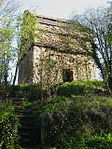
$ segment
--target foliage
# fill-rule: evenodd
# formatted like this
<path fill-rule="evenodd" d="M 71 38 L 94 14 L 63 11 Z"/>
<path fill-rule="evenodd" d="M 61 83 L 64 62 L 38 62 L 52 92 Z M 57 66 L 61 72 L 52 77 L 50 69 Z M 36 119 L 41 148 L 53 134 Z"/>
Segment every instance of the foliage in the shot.
<path fill-rule="evenodd" d="M 4 104 L 4 102 L 7 103 L 10 97 L 9 97 L 11 89 L 10 85 L 7 84 L 7 85 L 3 83 L 0 83 L 0 101 L 1 99 Z"/>
<path fill-rule="evenodd" d="M 64 142 L 66 143 L 60 144 L 55 144 L 56 147 L 52 147 L 44 148 L 45 149 L 64 149 L 62 148 L 67 149 L 111 149 L 112 147 L 112 134 L 100 134 L 98 135 L 99 134 L 92 136 L 85 136 L 77 138 L 73 137 L 66 138 L 68 139 Z"/>
<path fill-rule="evenodd" d="M 36 17 L 31 13 L 27 10 L 25 11 L 24 12 L 24 13 L 18 17 L 17 22 L 17 28 L 16 26 L 17 32 L 17 42 L 18 48 L 17 46 L 18 52 L 18 56 L 17 56 L 18 58 L 16 66 L 16 69 L 14 77 L 13 84 L 14 86 L 16 79 L 18 70 L 21 63 L 24 62 L 24 59 L 27 54 L 28 56 L 29 50 L 30 52 L 29 48 L 30 50 L 34 44 L 34 40 L 36 36 L 36 38 L 40 36 L 37 34 L 37 30 L 39 27 L 39 23 L 37 21 Z M 32 71 L 32 69 L 30 70 Z M 32 73 L 34 72 L 30 72 Z"/>
<path fill-rule="evenodd" d="M 66 142 L 63 144 L 59 144 L 55 145 L 57 146 L 57 149 L 64 149 L 62 148 L 69 149 L 111 149 L 112 147 L 112 134 L 98 134 L 100 135 L 96 134 L 98 135 L 88 136 L 81 136 L 77 138 L 73 137 L 67 138 Z"/>
<path fill-rule="evenodd" d="M 111 142 L 109 144 L 109 137 L 111 141 L 112 124 L 111 110 L 112 108 L 112 97 L 106 94 L 107 92 L 105 85 L 102 81 L 73 81 L 75 82 L 61 84 L 58 88 L 58 95 L 47 96 L 47 92 L 44 93 L 44 98 L 45 99 L 41 100 L 41 88 L 39 84 L 35 85 L 31 84 L 26 84 L 14 86 L 10 86 L 11 94 L 10 93 L 11 98 L 16 96 L 20 97 L 24 97 L 23 106 L 22 108 L 32 108 L 31 116 L 33 119 L 33 124 L 35 131 L 33 135 L 37 138 L 39 146 L 40 144 L 41 129 L 44 125 L 45 132 L 44 134 L 45 138 L 46 146 L 51 146 L 51 148 L 61 149 L 65 148 L 66 149 L 92 149 L 93 147 L 90 146 L 90 144 L 93 144 L 95 149 L 100 149 L 100 144 L 105 147 L 106 145 L 111 147 Z M 9 110 L 4 111 L 3 106 L 1 112 L 1 117 L 9 118 L 12 112 Z M 98 144 L 99 148 L 96 148 L 96 144 Z M 104 139 L 104 144 L 102 143 Z M 9 108 L 10 110 L 10 105 Z"/>
<path fill-rule="evenodd" d="M 34 38 L 38 36 L 38 33 L 37 35 L 36 31 L 39 26 L 38 22 L 37 21 L 35 16 L 27 10 L 22 14 L 24 15 L 21 15 L 18 19 L 18 29 L 19 37 L 18 37 L 20 41 L 19 40 L 20 44 L 19 42 L 20 48 L 19 46 L 20 50 L 21 50 L 25 49 L 24 51 L 22 51 L 20 52 L 25 52 L 25 51 L 27 49 L 24 48 L 29 48 L 31 45 L 33 41 L 34 43 Z"/>
<path fill-rule="evenodd" d="M 9 61 L 13 60 L 14 52 L 14 48 L 12 46 L 12 40 L 14 36 L 14 28 L 12 24 L 14 24 L 10 21 L 12 21 L 11 18 L 8 18 L 6 22 L 6 18 L 0 20 L 1 21 L 0 26 L 0 34 L 1 32 L 0 37 L 0 82 L 4 81 L 7 82 L 8 70 L 10 69 L 9 65 Z"/>
<path fill-rule="evenodd" d="M 40 84 L 22 84 L 20 85 L 13 86 L 11 87 L 11 91 L 10 95 L 11 97 L 20 96 L 24 98 L 26 98 L 30 101 L 36 101 L 40 99 L 41 99 L 41 88 Z M 46 95 L 46 91 L 43 91 L 45 95 L 44 96 Z"/>
<path fill-rule="evenodd" d="M 10 145 L 5 148 L 7 149 L 24 149 L 22 147 L 16 144 L 17 145 Z"/>
<path fill-rule="evenodd" d="M 65 96 L 69 97 L 73 95 L 87 95 L 87 96 L 91 95 L 95 93 L 97 93 L 97 94 L 102 92 L 105 91 L 105 86 L 103 81 L 74 81 L 70 83 L 67 83 L 69 82 L 64 83 L 58 87 L 57 92 L 58 95 Z"/>
<path fill-rule="evenodd" d="M 13 0 L 12 1 L 10 0 L 5 0 L 7 1 L 3 1 L 1 2 L 0 11 L 0 83 L 3 82 L 7 83 L 8 81 L 8 74 L 9 76 L 8 71 L 10 70 L 10 66 L 9 63 L 13 62 L 16 51 L 14 47 L 13 48 L 12 44 L 15 34 L 15 24 L 14 26 L 15 14 L 16 4 L 15 5 Z"/>
<path fill-rule="evenodd" d="M 63 96 L 70 97 L 74 95 L 78 95 L 83 96 L 81 95 L 89 96 L 95 94 L 99 95 L 104 93 L 108 94 L 104 83 L 103 81 L 74 81 L 70 83 L 66 82 L 60 85 L 52 86 L 48 89 L 49 91 L 50 89 L 52 93 L 51 95 L 55 94 L 54 93 L 53 90 L 57 90 L 56 91 L 55 95 L 56 93 L 59 96 Z M 42 93 L 43 91 L 43 97 L 46 98 L 49 96 L 47 90 L 42 89 L 41 88 L 41 84 L 20 84 L 22 85 L 10 86 L 9 86 L 8 90 L 10 90 L 10 97 L 20 96 L 23 97 L 27 98 L 30 101 L 36 101 L 40 99 L 41 99 Z M 2 95 L 2 92 L 1 93 Z"/>
<path fill-rule="evenodd" d="M 86 145 L 87 146 L 89 147 L 87 148 L 100 149 L 111 149 L 112 147 L 112 134 L 108 133 L 110 134 L 103 134 L 99 135 L 91 136 L 90 137 L 85 139 L 84 142 Z"/>
<path fill-rule="evenodd" d="M 52 97 L 52 96 L 48 98 L 47 101 L 45 101 L 43 106 L 39 108 L 41 109 L 37 112 L 40 113 L 52 113 L 60 111 L 66 111 L 71 103 L 71 101 L 67 98 L 64 96 L 58 96 L 54 97 L 56 96 Z"/>
<path fill-rule="evenodd" d="M 13 111 L 14 110 L 12 106 L 13 105 L 7 105 L 3 107 L 0 109 L 0 135 L 1 133 L 0 138 L 0 145 L 1 149 L 3 147 L 7 147 L 9 145 L 13 144 L 17 144 L 18 138 L 18 128 L 19 124 L 18 120 L 15 115 Z"/>
<path fill-rule="evenodd" d="M 89 98 L 82 96 L 75 96 L 71 98 L 65 97 L 50 97 L 44 104 L 44 105 L 39 108 L 34 114 L 39 118 L 38 121 L 42 121 L 40 120 L 43 119 L 45 127 L 44 128 L 47 133 L 47 137 L 45 137 L 46 145 L 55 146 L 60 149 L 64 148 L 69 149 L 67 148 L 73 149 L 71 148 L 82 149 L 80 148 L 85 149 L 90 147 L 90 145 L 87 146 L 87 142 L 91 141 L 86 139 L 89 138 L 93 141 L 93 145 L 97 144 L 92 136 L 98 135 L 98 134 L 103 132 L 108 134 L 112 132 L 112 119 L 111 117 L 112 99 L 99 97 L 89 97 Z M 98 146 L 103 145 L 103 141 L 104 137 L 100 138 L 101 137 L 97 138 L 99 143 Z M 105 139 L 104 148 L 105 148 L 107 142 L 108 146 L 112 145 L 110 141 L 110 144 L 108 141 L 106 142 L 107 138 Z M 83 140 L 78 140 L 80 139 L 76 137 L 82 137 L 80 136 L 84 136 Z M 37 127 L 41 127 L 41 124 Z M 74 138 L 73 140 L 70 138 Z M 110 149 L 109 147 L 107 148 Z"/>

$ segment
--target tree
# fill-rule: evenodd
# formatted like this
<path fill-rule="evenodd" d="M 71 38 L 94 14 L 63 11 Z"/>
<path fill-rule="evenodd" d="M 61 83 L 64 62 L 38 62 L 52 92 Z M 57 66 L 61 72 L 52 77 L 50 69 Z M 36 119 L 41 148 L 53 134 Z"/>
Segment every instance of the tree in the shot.
<path fill-rule="evenodd" d="M 36 37 L 37 39 L 38 35 L 37 32 L 36 32 L 39 26 L 38 22 L 37 21 L 35 16 L 27 10 L 25 10 L 24 13 L 19 16 L 17 20 L 17 42 L 18 56 L 17 56 L 18 58 L 16 64 L 16 68 L 14 77 L 13 81 L 13 85 L 14 85 L 17 77 L 17 72 L 18 74 L 19 67 L 22 62 L 24 62 L 25 57 L 27 57 L 28 53 L 29 55 L 30 50 L 34 43 L 34 38 Z"/>
<path fill-rule="evenodd" d="M 8 72 L 10 68 L 9 63 L 13 60 L 14 56 L 15 50 L 12 45 L 12 43 L 14 35 L 15 28 L 14 25 L 14 13 L 16 9 L 17 4 L 16 6 L 14 3 L 14 1 L 8 0 L 4 1 L 1 1 L 0 4 L 0 82 L 5 82 L 7 85 L 8 79 Z"/>
<path fill-rule="evenodd" d="M 87 31 L 89 35 L 88 37 L 87 37 L 90 41 L 92 45 L 93 49 L 90 54 L 94 59 L 97 65 L 101 72 L 102 77 L 106 84 L 110 92 L 112 91 L 112 5 L 109 6 L 111 7 L 105 8 L 91 9 L 86 10 L 84 14 L 82 15 L 75 15 L 72 19 L 79 23 L 87 27 Z"/>

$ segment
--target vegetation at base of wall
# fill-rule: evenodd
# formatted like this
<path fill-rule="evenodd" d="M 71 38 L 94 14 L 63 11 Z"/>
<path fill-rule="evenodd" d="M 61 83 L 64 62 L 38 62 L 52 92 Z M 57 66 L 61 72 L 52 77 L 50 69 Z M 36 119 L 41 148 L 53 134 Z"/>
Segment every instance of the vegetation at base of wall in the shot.
<path fill-rule="evenodd" d="M 35 130 L 33 135 L 38 141 L 38 145 L 42 146 L 41 145 L 41 131 L 42 123 L 43 121 L 45 132 L 45 149 L 51 149 L 111 149 L 112 139 L 112 97 L 108 93 L 104 83 L 101 81 L 73 81 L 75 82 L 68 83 L 66 82 L 60 85 L 57 85 L 56 89 L 57 93 L 50 96 L 48 96 L 47 91 L 45 91 L 43 100 L 41 100 L 41 89 L 39 85 L 27 84 L 14 86 L 10 86 L 10 93 L 7 95 L 11 98 L 18 97 L 24 98 L 23 102 L 21 106 L 16 108 L 28 109 L 26 108 L 32 109 L 30 115 L 33 119 L 33 126 Z M 4 118 L 4 117 L 8 119 L 10 115 L 14 115 L 13 108 L 10 111 L 11 106 L 5 106 L 5 108 L 1 107 L 0 116 Z M 10 143 L 6 144 L 9 146 L 6 148 L 10 149 L 17 148 L 13 144 L 12 140 L 10 140 Z M 7 131 L 11 132 L 10 130 Z M 90 145 L 93 144 L 93 146 Z"/>
<path fill-rule="evenodd" d="M 50 97 L 46 100 L 45 100 L 43 104 L 40 108 L 41 109 L 37 111 L 40 113 L 51 113 L 51 114 L 55 112 L 62 111 L 69 111 L 78 110 L 86 112 L 90 110 L 93 111 L 97 112 L 95 113 L 102 111 L 103 113 L 103 110 L 108 110 L 112 108 L 112 98 L 110 97 L 94 96 L 87 97 L 83 96 L 73 96 L 70 98 L 71 97 L 59 96 L 52 96 Z"/>
<path fill-rule="evenodd" d="M 81 80 L 77 81 L 74 81 L 70 83 L 68 82 L 66 82 L 59 86 L 57 90 L 57 94 L 62 96 L 66 96 L 68 97 L 72 95 L 85 95 L 89 96 L 87 95 L 99 94 L 103 92 L 106 92 L 107 90 L 105 85 L 103 81 L 88 81 L 90 80 L 86 81 L 81 81 L 83 80 L 79 81 Z"/>
<path fill-rule="evenodd" d="M 89 96 L 95 94 L 103 94 L 104 96 L 104 93 L 108 94 L 106 87 L 103 81 L 84 81 L 80 80 L 82 81 L 74 81 L 69 83 L 69 82 L 62 83 L 61 85 L 57 85 L 53 86 L 50 87 L 49 91 L 43 89 L 42 91 L 41 86 L 40 84 L 24 84 L 13 86 L 11 87 L 10 96 L 12 97 L 19 96 L 27 98 L 30 101 L 35 101 L 40 100 L 42 96 L 45 98 L 47 98 L 49 95 L 48 91 L 49 93 L 50 91 L 51 95 L 55 94 L 59 96 L 64 96 L 69 97 L 73 95 L 85 95 Z"/>
<path fill-rule="evenodd" d="M 44 132 L 46 133 L 45 136 L 46 148 L 42 148 L 44 149 L 99 149 L 111 149 L 112 147 L 112 99 L 111 95 L 105 94 L 107 91 L 102 81 L 98 82 L 99 81 L 75 81 L 77 82 L 65 83 L 58 87 L 58 92 L 59 94 L 59 90 L 63 91 L 63 96 L 51 96 L 44 100 L 42 105 L 36 109 L 35 110 L 33 114 L 37 120 L 35 123 L 36 126 L 38 122 L 38 126 L 40 129 L 41 125 L 41 121 L 45 124 L 45 128 Z M 81 90 L 77 93 L 77 87 L 79 87 L 79 89 L 81 85 Z M 87 90 L 92 91 L 87 94 L 86 94 L 82 91 L 89 91 Z M 70 89 L 71 91 L 69 95 L 67 91 L 67 86 L 69 91 Z M 72 91 L 70 87 L 71 87 L 72 84 Z M 100 92 L 97 94 L 98 90 Z M 51 146 L 49 147 L 47 148 L 47 146 Z"/>
<path fill-rule="evenodd" d="M 1 102 L 0 113 L 0 148 L 4 148 L 2 149 L 6 148 L 8 149 L 10 148 L 7 146 L 12 145 L 16 145 L 18 142 L 18 132 L 19 122 L 17 118 L 14 113 L 14 109 L 12 105 L 13 104 L 3 104 L 3 102 Z M 14 149 L 12 148 L 11 148 L 10 149 Z"/>

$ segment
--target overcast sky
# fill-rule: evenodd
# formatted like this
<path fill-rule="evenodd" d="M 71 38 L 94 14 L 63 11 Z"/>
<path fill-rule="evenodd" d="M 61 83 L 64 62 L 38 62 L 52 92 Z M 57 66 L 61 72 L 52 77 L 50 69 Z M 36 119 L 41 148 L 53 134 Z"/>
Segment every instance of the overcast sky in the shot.
<path fill-rule="evenodd" d="M 33 10 L 36 10 L 36 13 L 42 15 L 55 17 L 60 18 L 68 18 L 73 11 L 77 11 L 77 12 L 81 13 L 87 8 L 92 8 L 90 7 L 94 8 L 101 7 L 106 5 L 108 0 L 15 0 L 18 1 L 20 3 L 21 7 L 20 6 L 21 11 L 23 11 L 27 9 L 31 9 L 30 8 Z"/>

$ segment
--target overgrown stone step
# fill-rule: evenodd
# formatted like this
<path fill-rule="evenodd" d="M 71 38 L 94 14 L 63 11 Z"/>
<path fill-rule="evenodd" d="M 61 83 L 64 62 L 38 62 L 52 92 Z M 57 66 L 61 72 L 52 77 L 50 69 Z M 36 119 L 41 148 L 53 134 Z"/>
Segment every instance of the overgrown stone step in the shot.
<path fill-rule="evenodd" d="M 23 92 L 21 93 L 17 93 L 15 96 L 15 98 L 23 98 L 27 97 L 27 94 L 24 94 Z"/>
<path fill-rule="evenodd" d="M 19 106 L 21 107 L 16 107 L 15 111 L 19 113 L 23 113 L 30 114 L 35 110 L 32 108 L 27 108 L 23 106 Z"/>
<path fill-rule="evenodd" d="M 30 114 L 31 114 L 32 111 L 33 113 L 33 109 L 28 109 L 20 108 L 16 108 L 15 111 L 19 113 Z"/>
<path fill-rule="evenodd" d="M 23 144 L 23 142 L 28 142 L 29 145 L 30 141 L 32 143 L 33 142 L 32 138 L 26 138 L 28 139 L 24 138 L 24 140 L 21 140 Z"/>
<path fill-rule="evenodd" d="M 33 128 L 25 126 L 22 126 L 19 130 L 20 133 L 27 132 L 31 135 L 33 130 Z"/>
<path fill-rule="evenodd" d="M 23 149 L 40 149 L 40 147 L 38 146 L 36 147 L 31 148 L 33 147 L 26 147 Z"/>
<path fill-rule="evenodd" d="M 34 139 L 31 134 L 27 133 L 22 134 L 24 133 L 20 134 L 21 138 L 20 139 L 20 144 L 23 146 L 29 146 L 27 145 L 33 146 L 35 142 Z"/>
<path fill-rule="evenodd" d="M 22 143 L 20 143 L 22 147 L 26 147 L 27 146 L 32 147 L 33 145 L 32 146 L 33 142 L 34 144 L 33 139 L 21 139 L 20 142 Z"/>
<path fill-rule="evenodd" d="M 31 141 L 27 140 L 29 141 L 22 141 L 21 144 L 22 148 L 26 149 L 28 145 L 28 148 L 32 147 L 30 148 L 34 149 L 33 144 L 34 144 L 32 140 Z M 37 149 L 36 147 L 35 149 Z"/>
<path fill-rule="evenodd" d="M 33 134 L 31 129 L 29 130 L 31 130 L 30 132 L 27 128 L 27 132 L 26 130 L 22 131 L 19 131 L 19 133 L 23 139 L 24 136 L 24 139 L 29 138 L 33 138 Z"/>
<path fill-rule="evenodd" d="M 29 122 L 32 118 L 33 119 L 31 115 L 29 115 L 22 113 L 17 113 L 16 115 L 17 117 L 25 120 L 29 120 Z"/>
<path fill-rule="evenodd" d="M 24 133 L 23 132 L 21 133 L 21 139 L 25 140 L 24 139 L 33 139 L 33 137 L 32 136 L 31 133 L 25 133 L 25 132 Z M 25 138 L 23 139 L 23 138 Z"/>
<path fill-rule="evenodd" d="M 31 117 L 20 115 L 17 116 L 20 118 L 19 122 L 20 122 L 22 126 L 27 126 L 32 127 L 34 121 L 32 117 Z"/>
<path fill-rule="evenodd" d="M 22 126 L 27 126 L 32 127 L 33 125 L 33 121 L 28 121 L 23 119 L 23 120 L 18 121 L 20 122 Z"/>
<path fill-rule="evenodd" d="M 11 98 L 13 102 L 23 102 L 24 98 Z"/>
<path fill-rule="evenodd" d="M 32 108 L 27 108 L 25 110 L 25 106 L 24 108 L 18 107 L 17 107 L 15 111 L 16 111 L 16 114 L 19 119 L 21 127 L 19 129 L 20 141 L 20 145 L 25 149 L 26 149 L 26 146 L 29 147 L 35 146 L 37 143 L 37 138 L 35 138 L 35 134 L 34 123 L 34 119 L 31 114 L 32 114 L 32 113 L 34 109 Z"/>
<path fill-rule="evenodd" d="M 33 127 L 26 126 L 22 126 L 19 130 L 19 134 L 22 136 L 31 136 L 32 137 L 34 132 L 33 131 Z"/>

